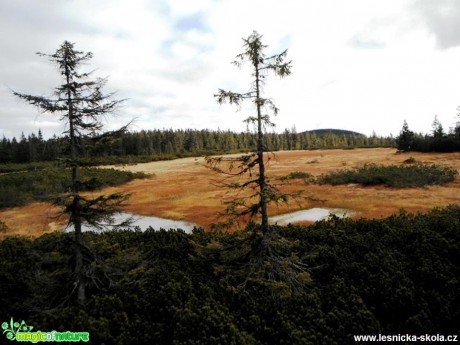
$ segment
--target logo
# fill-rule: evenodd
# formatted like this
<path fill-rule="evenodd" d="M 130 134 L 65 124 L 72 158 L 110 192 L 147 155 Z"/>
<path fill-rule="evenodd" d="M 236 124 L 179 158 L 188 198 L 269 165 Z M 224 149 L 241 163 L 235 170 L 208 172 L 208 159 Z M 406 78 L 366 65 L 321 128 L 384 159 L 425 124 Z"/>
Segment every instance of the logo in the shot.
<path fill-rule="evenodd" d="M 33 327 L 27 325 L 24 321 L 18 322 L 14 322 L 13 318 L 11 318 L 10 322 L 2 322 L 2 329 L 8 340 L 20 342 L 30 342 L 34 343 L 41 342 L 89 342 L 89 332 L 69 332 L 71 331 L 59 332 L 55 331 L 47 332 L 38 331 L 32 332 Z"/>

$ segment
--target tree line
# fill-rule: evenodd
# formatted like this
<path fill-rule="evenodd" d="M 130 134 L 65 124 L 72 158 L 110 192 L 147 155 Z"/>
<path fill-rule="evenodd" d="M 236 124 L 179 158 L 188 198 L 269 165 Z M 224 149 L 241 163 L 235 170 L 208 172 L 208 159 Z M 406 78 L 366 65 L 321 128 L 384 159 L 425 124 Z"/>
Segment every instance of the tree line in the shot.
<path fill-rule="evenodd" d="M 89 146 L 84 150 L 83 155 L 89 157 L 159 155 L 170 155 L 179 156 L 184 155 L 250 151 L 254 146 L 257 139 L 255 133 L 247 131 L 238 133 L 229 130 L 165 129 L 154 129 L 135 132 L 131 131 L 112 141 Z M 272 151 L 344 148 L 394 146 L 394 137 L 365 136 L 360 134 L 337 134 L 332 131 L 323 133 L 307 132 L 298 132 L 294 129 L 287 129 L 281 133 L 269 132 L 264 135 L 266 148 Z M 0 163 L 24 163 L 55 160 L 69 150 L 67 138 L 55 136 L 45 140 L 40 129 L 37 134 L 21 135 L 18 140 L 15 136 L 11 139 L 4 137 L 0 142 Z"/>
<path fill-rule="evenodd" d="M 445 131 L 442 125 L 436 117 L 435 118 L 432 125 L 432 129 L 431 133 L 427 134 L 416 133 L 410 130 L 407 121 L 404 121 L 403 126 L 398 137 L 396 139 L 396 145 L 399 150 L 407 151 L 430 152 L 456 152 L 460 151 L 460 122 L 457 123 L 456 127 L 452 129 L 447 133 Z"/>

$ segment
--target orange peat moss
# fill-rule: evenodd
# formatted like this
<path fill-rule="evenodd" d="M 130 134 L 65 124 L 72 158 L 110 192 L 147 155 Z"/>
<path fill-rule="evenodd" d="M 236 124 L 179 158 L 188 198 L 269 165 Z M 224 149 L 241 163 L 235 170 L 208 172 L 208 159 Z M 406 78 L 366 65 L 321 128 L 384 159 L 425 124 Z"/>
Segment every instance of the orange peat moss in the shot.
<path fill-rule="evenodd" d="M 67 221 L 66 217 L 61 214 L 60 209 L 47 203 L 42 203 L 37 202 L 21 207 L 16 207 L 0 210 L 0 219 L 8 226 L 8 233 L 0 233 L 0 240 L 6 236 L 13 236 L 17 235 L 29 237 L 37 237 L 45 233 L 56 231 L 58 231 L 64 227 Z"/>
<path fill-rule="evenodd" d="M 128 193 L 132 195 L 125 205 L 123 210 L 133 213 L 187 221 L 200 225 L 206 229 L 219 220 L 218 215 L 225 207 L 222 202 L 231 198 L 232 193 L 218 184 L 226 178 L 206 167 L 204 158 L 186 158 L 174 160 L 113 167 L 120 170 L 141 171 L 152 175 L 149 179 L 135 180 L 121 186 L 107 188 L 95 194 L 106 194 L 116 192 Z M 325 207 L 341 208 L 353 211 L 356 218 L 378 218 L 385 217 L 405 209 L 409 212 L 427 211 L 434 207 L 439 207 L 460 203 L 460 183 L 459 178 L 454 182 L 441 186 L 398 189 L 379 186 L 365 187 L 358 185 L 344 185 L 338 186 L 306 184 L 301 180 L 294 180 L 288 185 L 279 186 L 281 190 L 288 192 L 302 190 L 305 196 L 310 196 L 311 200 L 293 201 L 288 205 L 270 206 L 269 211 L 271 215 L 294 211 L 300 208 Z M 412 156 L 419 163 L 440 164 L 449 166 L 460 171 L 460 153 L 396 153 L 396 149 L 384 148 L 372 149 L 293 151 L 278 152 L 271 156 L 267 169 L 268 175 L 272 177 L 285 175 L 296 171 L 309 173 L 314 176 L 341 169 L 359 167 L 367 163 L 374 163 L 388 165 L 399 165 Z M 28 235 L 34 236 L 57 229 L 65 223 L 65 219 L 55 220 L 57 210 L 51 206 L 43 203 L 34 203 L 27 206 L 0 211 L 0 217 L 10 229 L 9 234 Z M 236 182 L 235 178 L 226 181 Z"/>

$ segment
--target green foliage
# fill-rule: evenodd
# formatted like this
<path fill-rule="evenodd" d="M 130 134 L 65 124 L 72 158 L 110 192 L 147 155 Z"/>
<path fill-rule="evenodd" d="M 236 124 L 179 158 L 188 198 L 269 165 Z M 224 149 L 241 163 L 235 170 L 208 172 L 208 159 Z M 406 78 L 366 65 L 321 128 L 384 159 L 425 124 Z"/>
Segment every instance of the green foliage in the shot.
<path fill-rule="evenodd" d="M 458 174 L 457 170 L 449 167 L 432 164 L 421 164 L 398 166 L 393 165 L 387 166 L 372 164 L 367 164 L 362 167 L 351 170 L 342 170 L 322 175 L 317 178 L 317 182 L 321 184 L 328 184 L 335 185 L 355 183 L 366 185 L 383 185 L 389 187 L 403 188 L 416 187 L 422 187 L 428 185 L 436 185 L 448 183 L 454 181 Z"/>
<path fill-rule="evenodd" d="M 121 344 L 354 344 L 353 334 L 457 334 L 460 330 L 460 207 L 452 206 L 424 214 L 412 215 L 402 212 L 386 219 L 368 220 L 333 219 L 316 223 L 308 227 L 279 227 L 278 232 L 290 247 L 297 260 L 307 266 L 312 284 L 303 285 L 295 294 L 286 296 L 284 287 L 268 283 L 257 271 L 252 275 L 245 291 L 233 290 L 234 282 L 241 282 L 240 275 L 251 258 L 244 255 L 250 251 L 252 231 L 234 234 L 212 233 L 196 230 L 190 235 L 180 231 L 117 231 L 98 234 L 83 233 L 85 239 L 108 269 L 104 271 L 114 284 L 103 289 L 89 289 L 86 303 L 77 307 L 69 305 L 62 298 L 72 272 L 69 247 L 73 240 L 69 234 L 49 234 L 37 239 L 8 238 L 0 242 L 0 320 L 23 319 L 36 330 L 78 330 L 90 332 L 92 343 Z"/>
<path fill-rule="evenodd" d="M 245 200 L 237 196 L 228 206 L 227 211 L 236 218 L 248 215 L 253 216 L 260 214 L 262 230 L 264 234 L 268 232 L 268 214 L 267 207 L 270 202 L 284 202 L 288 199 L 266 178 L 264 157 L 269 150 L 266 139 L 266 128 L 275 126 L 271 121 L 270 115 L 277 115 L 279 110 L 271 99 L 264 96 L 265 77 L 270 73 L 283 78 L 291 74 L 292 61 L 286 61 L 287 50 L 275 55 L 267 56 L 265 52 L 267 46 L 262 43 L 262 36 L 254 30 L 251 35 L 243 39 L 243 52 L 237 55 L 233 64 L 239 67 L 246 63 L 251 66 L 252 79 L 249 91 L 241 93 L 220 89 L 214 96 L 219 104 L 229 103 L 241 108 L 241 103 L 246 100 L 252 102 L 255 109 L 255 114 L 247 117 L 244 121 L 248 126 L 253 124 L 256 135 L 255 142 L 251 149 L 252 153 L 243 155 L 238 158 L 230 159 L 230 171 L 234 165 L 238 165 L 239 171 L 235 173 L 227 172 L 223 169 L 218 169 L 218 164 L 223 161 L 221 158 L 207 157 L 207 163 L 215 170 L 229 175 L 238 176 L 248 175 L 252 178 L 252 170 L 257 171 L 259 178 L 249 180 L 238 188 L 258 190 L 256 194 Z M 257 202 L 249 202 L 253 197 L 257 197 Z"/>
<path fill-rule="evenodd" d="M 396 145 L 399 151 L 400 150 L 407 151 L 412 149 L 414 144 L 415 133 L 409 130 L 409 129 L 408 125 L 406 121 L 404 121 L 402 130 L 401 131 L 399 135 L 396 139 Z"/>
<path fill-rule="evenodd" d="M 52 168 L 56 166 L 56 162 L 46 161 L 40 161 L 42 162 L 20 163 L 8 163 L 0 164 L 0 173 L 7 173 L 14 172 L 29 171 L 42 170 Z"/>
<path fill-rule="evenodd" d="M 4 174 L 0 175 L 0 208 L 18 206 L 23 205 L 31 201 L 37 201 L 50 200 L 60 194 L 68 192 L 71 187 L 70 175 L 71 173 L 69 169 L 46 169 L 46 170 L 22 172 Z M 109 186 L 121 185 L 135 178 L 144 178 L 147 176 L 142 173 L 134 173 L 127 171 L 123 171 L 112 169 L 82 169 L 80 175 L 82 190 L 93 190 Z"/>
<path fill-rule="evenodd" d="M 310 174 L 305 172 L 295 171 L 283 176 L 281 176 L 278 178 L 282 181 L 288 181 L 298 179 L 305 180 L 303 181 L 308 182 L 312 180 L 313 179 L 313 175 Z"/>
<path fill-rule="evenodd" d="M 169 130 L 163 129 L 123 133 L 116 141 L 105 143 L 96 150 L 89 150 L 85 152 L 85 156 L 80 158 L 84 164 L 128 164 L 195 156 L 205 156 L 229 153 L 241 153 L 250 151 L 256 141 L 255 133 L 246 132 L 237 133 L 229 131 L 196 130 L 188 129 Z M 394 147 L 394 137 L 367 137 L 358 133 L 343 131 L 310 131 L 298 133 L 294 130 L 286 130 L 281 133 L 269 132 L 265 133 L 265 141 L 268 150 L 274 151 L 289 150 L 330 149 L 334 148 L 349 149 L 360 147 Z M 41 168 L 38 162 L 55 160 L 68 151 L 68 144 L 64 137 L 55 137 L 45 140 L 38 140 L 34 133 L 18 141 L 14 138 L 10 140 L 5 138 L 0 143 L 0 172 L 5 168 L 4 172 L 26 170 L 33 170 Z M 28 166 L 10 167 L 10 163 L 32 163 Z"/>
<path fill-rule="evenodd" d="M 396 139 L 396 145 L 399 150 L 425 152 L 456 152 L 460 151 L 460 140 L 459 129 L 457 128 L 449 133 L 445 133 L 441 124 L 436 117 L 432 125 L 432 131 L 431 135 L 426 135 L 416 134 L 410 130 L 406 121 L 404 121 L 403 127 L 399 135 Z"/>

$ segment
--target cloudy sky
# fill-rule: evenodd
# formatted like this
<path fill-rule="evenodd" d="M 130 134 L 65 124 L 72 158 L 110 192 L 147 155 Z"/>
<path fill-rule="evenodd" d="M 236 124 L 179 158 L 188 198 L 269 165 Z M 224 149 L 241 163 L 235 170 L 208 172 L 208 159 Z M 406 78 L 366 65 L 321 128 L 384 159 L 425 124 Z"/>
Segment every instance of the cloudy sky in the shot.
<path fill-rule="evenodd" d="M 111 129 L 135 119 L 132 130 L 163 128 L 227 129 L 246 130 L 242 120 L 254 111 L 249 105 L 238 112 L 230 105 L 218 106 L 213 96 L 219 88 L 245 93 L 250 87 L 250 72 L 246 67 L 240 70 L 230 63 L 242 49 L 242 38 L 249 36 L 254 29 L 262 34 L 269 55 L 288 49 L 288 58 L 293 60 L 292 75 L 284 79 L 268 78 L 264 95 L 271 97 L 281 111 L 274 120 L 277 132 L 295 126 L 298 131 L 322 128 L 337 128 L 357 131 L 369 135 L 374 131 L 379 135 L 398 135 L 405 118 L 413 131 L 428 133 L 436 114 L 446 130 L 458 120 L 456 107 L 460 105 L 460 0 L 403 0 L 395 1 L 373 0 L 192 0 L 0 0 L 0 134 L 9 137 L 36 132 L 40 128 L 46 137 L 63 132 L 63 126 L 55 116 L 41 113 L 13 96 L 11 90 L 38 95 L 50 95 L 60 82 L 56 67 L 35 52 L 54 53 L 64 39 L 75 43 L 78 50 L 91 52 L 95 55 L 87 69 L 96 69 L 94 76 L 109 77 L 105 92 L 117 91 L 116 98 L 128 99 L 106 125 Z"/>

